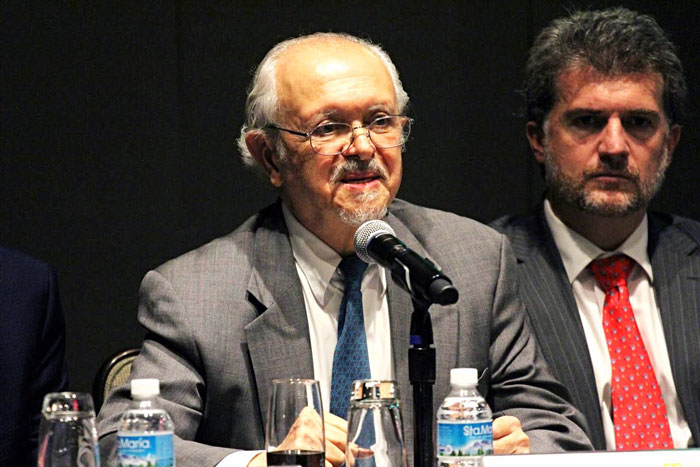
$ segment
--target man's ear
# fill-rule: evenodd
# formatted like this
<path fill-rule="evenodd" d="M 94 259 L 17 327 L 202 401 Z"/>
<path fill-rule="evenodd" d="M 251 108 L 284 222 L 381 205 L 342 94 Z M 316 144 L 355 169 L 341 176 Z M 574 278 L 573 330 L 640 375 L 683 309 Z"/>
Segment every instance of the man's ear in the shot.
<path fill-rule="evenodd" d="M 267 137 L 261 131 L 251 131 L 246 135 L 245 140 L 246 146 L 253 157 L 261 167 L 265 170 L 272 185 L 278 188 L 282 185 L 282 181 L 278 163 L 277 154 L 275 149 Z"/>
<path fill-rule="evenodd" d="M 526 126 L 526 134 L 529 144 L 538 163 L 543 163 L 545 158 L 544 141 L 544 131 L 538 124 L 533 121 L 529 121 Z"/>
<path fill-rule="evenodd" d="M 675 124 L 671 126 L 669 134 L 666 142 L 668 151 L 668 156 L 671 160 L 681 136 L 681 125 Z"/>

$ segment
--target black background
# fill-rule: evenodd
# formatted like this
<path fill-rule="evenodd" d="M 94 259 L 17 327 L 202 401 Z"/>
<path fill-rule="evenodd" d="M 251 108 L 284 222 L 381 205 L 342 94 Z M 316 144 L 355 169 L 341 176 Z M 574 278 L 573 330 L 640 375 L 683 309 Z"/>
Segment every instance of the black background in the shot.
<path fill-rule="evenodd" d="M 404 181 L 399 196 L 416 203 L 449 210 L 486 222 L 508 212 L 524 212 L 541 198 L 541 178 L 526 145 L 519 93 L 527 50 L 537 32 L 552 19 L 578 7 L 593 8 L 622 4 L 654 15 L 679 48 L 689 86 L 689 115 L 665 185 L 654 207 L 700 219 L 700 206 L 694 201 L 700 175 L 692 159 L 700 143 L 699 47 L 700 2 L 498 1 L 195 2 L 177 1 L 135 2 L 33 2 L 5 0 L 0 9 L 0 242 L 45 260 L 56 268 L 67 322 L 67 352 L 72 390 L 88 390 L 99 364 L 115 350 L 140 343 L 144 333 L 136 321 L 137 290 L 142 277 L 150 268 L 232 230 L 252 213 L 275 199 L 275 193 L 242 166 L 234 143 L 243 119 L 244 93 L 256 65 L 272 45 L 291 36 L 318 31 L 348 32 L 381 43 L 396 63 L 411 101 L 409 114 L 417 120 L 404 160 Z"/>

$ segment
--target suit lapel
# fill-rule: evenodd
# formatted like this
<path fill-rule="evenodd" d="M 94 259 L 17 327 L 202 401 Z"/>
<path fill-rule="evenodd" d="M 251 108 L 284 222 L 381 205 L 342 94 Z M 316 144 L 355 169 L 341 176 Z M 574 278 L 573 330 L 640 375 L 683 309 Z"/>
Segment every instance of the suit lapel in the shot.
<path fill-rule="evenodd" d="M 663 328 L 677 394 L 683 408 L 686 419 L 696 442 L 700 437 L 700 400 L 697 396 L 700 385 L 700 367 L 698 363 L 700 352 L 700 258 L 699 250 L 700 234 L 696 224 L 672 224 L 672 219 L 649 213 L 649 253 L 653 270 L 655 295 L 662 319 Z"/>
<path fill-rule="evenodd" d="M 519 264 L 519 273 L 521 294 L 541 349 L 555 376 L 569 389 L 575 405 L 583 412 L 588 422 L 591 439 L 596 449 L 605 449 L 605 441 L 594 374 L 586 339 L 577 306 L 561 259 L 544 217 L 543 207 L 541 205 L 535 216 L 528 219 L 528 224 L 508 235 Z"/>
<path fill-rule="evenodd" d="M 398 383 L 402 417 L 404 421 L 404 436 L 408 454 L 411 455 L 412 447 L 413 433 L 406 422 L 413 419 L 413 408 L 412 391 L 408 377 L 408 351 L 411 315 L 413 308 L 409 294 L 396 285 L 391 278 L 387 277 L 388 285 L 387 295 L 391 332 L 391 342 L 395 379 Z"/>
<path fill-rule="evenodd" d="M 256 383 L 260 412 L 263 419 L 263 427 L 273 378 L 313 378 L 313 367 L 308 325 L 302 290 L 296 271 L 287 232 L 278 202 L 262 220 L 263 224 L 256 231 L 252 274 L 248 286 L 248 300 L 259 310 L 260 316 L 247 325 L 245 329 L 252 370 Z"/>

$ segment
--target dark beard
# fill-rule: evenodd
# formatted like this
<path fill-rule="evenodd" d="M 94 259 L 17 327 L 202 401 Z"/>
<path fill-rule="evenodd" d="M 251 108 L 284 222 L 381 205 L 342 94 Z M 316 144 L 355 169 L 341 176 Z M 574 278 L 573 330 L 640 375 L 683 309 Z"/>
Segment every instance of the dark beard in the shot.
<path fill-rule="evenodd" d="M 585 213 L 605 217 L 624 217 L 645 208 L 661 187 L 665 176 L 665 171 L 669 164 L 668 152 L 665 148 L 661 156 L 663 160 L 656 173 L 647 181 L 640 181 L 639 173 L 633 173 L 624 168 L 618 168 L 616 172 L 634 182 L 636 190 L 625 194 L 627 200 L 617 203 L 607 202 L 596 199 L 591 192 L 586 190 L 586 183 L 592 175 L 584 173 L 581 180 L 577 180 L 565 175 L 557 164 L 549 151 L 545 151 L 545 179 L 549 197 L 554 201 L 572 206 Z M 606 171 L 602 168 L 598 172 Z"/>

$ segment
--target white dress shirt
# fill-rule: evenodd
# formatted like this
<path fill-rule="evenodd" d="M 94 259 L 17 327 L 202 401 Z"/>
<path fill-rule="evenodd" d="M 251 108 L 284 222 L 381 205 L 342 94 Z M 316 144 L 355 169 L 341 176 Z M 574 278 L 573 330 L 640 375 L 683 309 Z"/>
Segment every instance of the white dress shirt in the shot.
<path fill-rule="evenodd" d="M 283 204 L 283 214 L 288 230 L 297 272 L 301 283 L 309 327 L 314 374 L 314 378 L 319 381 L 322 403 L 325 412 L 329 410 L 332 369 L 334 352 L 337 341 L 337 318 L 344 291 L 344 282 L 341 274 L 337 269 L 342 258 L 330 247 L 304 227 Z M 394 380 L 389 313 L 386 292 L 387 287 L 385 270 L 376 264 L 370 264 L 364 274 L 361 287 L 363 298 L 363 309 L 371 376 L 375 379 Z M 258 451 L 239 451 L 224 458 L 217 467 L 245 467 Z"/>
<path fill-rule="evenodd" d="M 330 393 L 333 356 L 337 341 L 337 318 L 344 291 L 343 277 L 337 268 L 342 258 L 331 248 L 301 225 L 283 204 L 283 213 L 289 232 L 296 268 L 301 282 L 309 326 L 314 373 L 314 377 L 319 381 L 324 410 L 330 410 Z M 385 270 L 376 264 L 370 264 L 364 274 L 361 287 L 363 299 L 363 309 L 371 376 L 375 379 L 392 380 L 394 376 L 388 304 L 386 296 L 386 277 Z"/>
<path fill-rule="evenodd" d="M 608 451 L 616 449 L 611 402 L 611 380 L 612 370 L 602 320 L 602 313 L 605 297 L 604 293 L 587 267 L 592 260 L 621 253 L 633 259 L 635 264 L 628 280 L 629 297 L 635 319 L 655 373 L 666 406 L 674 448 L 686 448 L 692 441 L 692 436 L 677 396 L 659 310 L 655 298 L 653 286 L 653 273 L 647 249 L 648 241 L 648 220 L 646 214 L 640 224 L 621 246 L 613 251 L 604 251 L 576 232 L 567 227 L 552 211 L 550 203 L 547 199 L 544 204 L 545 218 L 560 254 L 578 307 L 593 367 L 598 395 L 602 411 L 602 421 Z"/>

